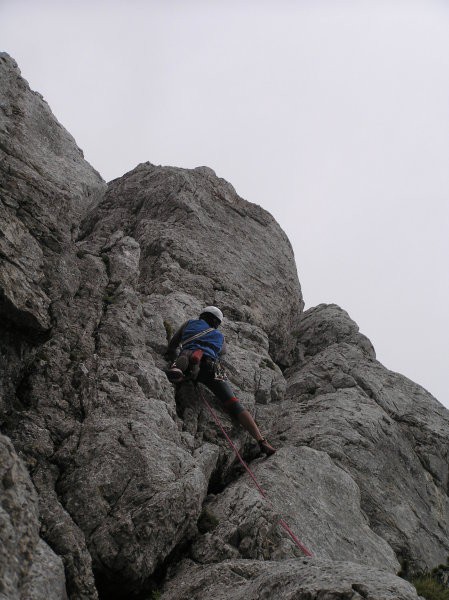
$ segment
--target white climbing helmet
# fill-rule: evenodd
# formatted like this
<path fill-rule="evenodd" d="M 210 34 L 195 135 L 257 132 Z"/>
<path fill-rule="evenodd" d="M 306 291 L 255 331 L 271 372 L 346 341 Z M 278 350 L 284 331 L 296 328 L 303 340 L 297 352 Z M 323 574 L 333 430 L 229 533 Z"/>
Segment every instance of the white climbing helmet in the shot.
<path fill-rule="evenodd" d="M 201 314 L 208 313 L 209 313 L 215 316 L 220 322 L 220 324 L 223 320 L 223 315 L 222 311 L 218 308 L 214 306 L 208 306 L 201 311 Z"/>

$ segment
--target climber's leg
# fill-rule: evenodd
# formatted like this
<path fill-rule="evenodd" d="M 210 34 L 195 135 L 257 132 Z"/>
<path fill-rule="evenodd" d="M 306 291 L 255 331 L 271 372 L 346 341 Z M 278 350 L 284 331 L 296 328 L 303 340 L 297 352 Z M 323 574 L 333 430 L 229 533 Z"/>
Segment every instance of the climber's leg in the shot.
<path fill-rule="evenodd" d="M 224 410 L 237 419 L 242 426 L 258 443 L 261 451 L 268 455 L 274 454 L 275 450 L 263 437 L 258 427 L 249 411 L 244 407 L 235 395 L 231 387 L 227 381 L 213 379 L 206 377 L 201 377 L 201 371 L 199 380 L 207 386 L 215 395 L 220 401 Z"/>
<path fill-rule="evenodd" d="M 257 425 L 252 416 L 248 410 L 245 409 L 237 414 L 237 418 L 239 422 L 250 435 L 258 442 L 260 450 L 268 456 L 273 455 L 276 451 L 263 437 Z"/>
<path fill-rule="evenodd" d="M 263 437 L 258 427 L 249 411 L 245 409 L 236 416 L 239 422 L 248 433 L 257 441 L 262 440 Z"/>

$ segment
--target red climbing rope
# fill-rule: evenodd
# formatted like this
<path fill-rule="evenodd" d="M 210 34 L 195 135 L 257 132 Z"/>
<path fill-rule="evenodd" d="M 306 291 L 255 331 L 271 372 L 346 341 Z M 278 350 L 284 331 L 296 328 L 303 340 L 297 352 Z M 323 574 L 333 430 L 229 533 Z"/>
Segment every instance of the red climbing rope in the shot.
<path fill-rule="evenodd" d="M 204 396 L 200 388 L 197 386 L 198 394 L 203 401 L 212 417 L 222 432 L 235 453 L 240 462 L 249 474 L 262 497 L 267 500 L 272 507 L 276 510 L 272 502 L 268 498 L 266 493 L 260 485 L 245 461 L 244 461 L 235 445 L 225 430 L 220 420 Z M 281 518 L 279 523 L 290 536 L 298 548 L 307 556 L 314 556 L 311 552 L 298 538 L 293 532 L 285 520 Z"/>

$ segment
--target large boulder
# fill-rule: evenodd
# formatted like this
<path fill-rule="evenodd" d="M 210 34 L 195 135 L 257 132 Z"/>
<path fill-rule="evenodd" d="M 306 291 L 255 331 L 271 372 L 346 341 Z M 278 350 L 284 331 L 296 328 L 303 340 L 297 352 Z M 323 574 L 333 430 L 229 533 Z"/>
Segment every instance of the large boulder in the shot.
<path fill-rule="evenodd" d="M 445 562 L 449 552 L 449 503 L 448 492 L 449 470 L 449 412 L 428 392 L 402 375 L 389 371 L 376 360 L 371 345 L 345 311 L 334 305 L 321 305 L 306 312 L 301 323 L 299 342 L 302 361 L 286 373 L 288 384 L 283 413 L 279 416 L 276 426 L 280 436 L 300 447 L 305 444 L 312 448 L 327 453 L 334 463 L 349 473 L 361 491 L 361 506 L 369 521 L 371 529 L 390 544 L 400 561 L 406 562 L 415 569 L 430 568 Z"/>
<path fill-rule="evenodd" d="M 340 561 L 316 560 L 305 559 L 301 560 L 290 560 L 279 561 L 229 560 L 216 565 L 202 566 L 189 561 L 182 563 L 178 571 L 171 581 L 163 590 L 160 600 L 206 600 L 212 597 L 218 600 L 226 600 L 230 598 L 237 600 L 270 600 L 274 598 L 278 600 L 373 600 L 419 600 L 414 586 L 391 574 L 374 568 Z"/>
<path fill-rule="evenodd" d="M 195 560 L 203 563 L 218 562 L 227 558 L 250 558 L 264 560 L 279 560 L 303 556 L 302 552 L 279 524 L 282 518 L 311 552 L 319 558 L 357 562 L 396 572 L 400 567 L 392 548 L 372 530 L 361 506 L 360 490 L 350 475 L 334 463 L 327 453 L 304 446 L 283 445 L 272 458 L 255 460 L 251 465 L 253 473 L 267 495 L 268 501 L 261 496 L 250 477 L 241 478 L 231 483 L 221 494 L 208 498 L 204 510 L 215 527 L 198 537 L 192 548 L 192 555 Z"/>

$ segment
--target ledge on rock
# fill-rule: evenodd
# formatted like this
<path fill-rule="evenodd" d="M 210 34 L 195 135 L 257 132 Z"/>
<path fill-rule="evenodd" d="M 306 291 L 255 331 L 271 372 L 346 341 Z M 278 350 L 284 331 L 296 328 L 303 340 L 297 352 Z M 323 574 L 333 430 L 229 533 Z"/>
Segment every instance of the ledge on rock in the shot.
<path fill-rule="evenodd" d="M 217 565 L 201 566 L 189 561 L 182 563 L 178 572 L 163 590 L 161 600 L 208 600 L 212 597 L 216 600 L 256 600 L 265 599 L 288 600 L 293 598 L 297 600 L 418 600 L 418 596 L 414 587 L 407 582 L 391 574 L 369 567 L 346 562 L 336 562 L 314 559 L 275 561 L 230 560 Z"/>

